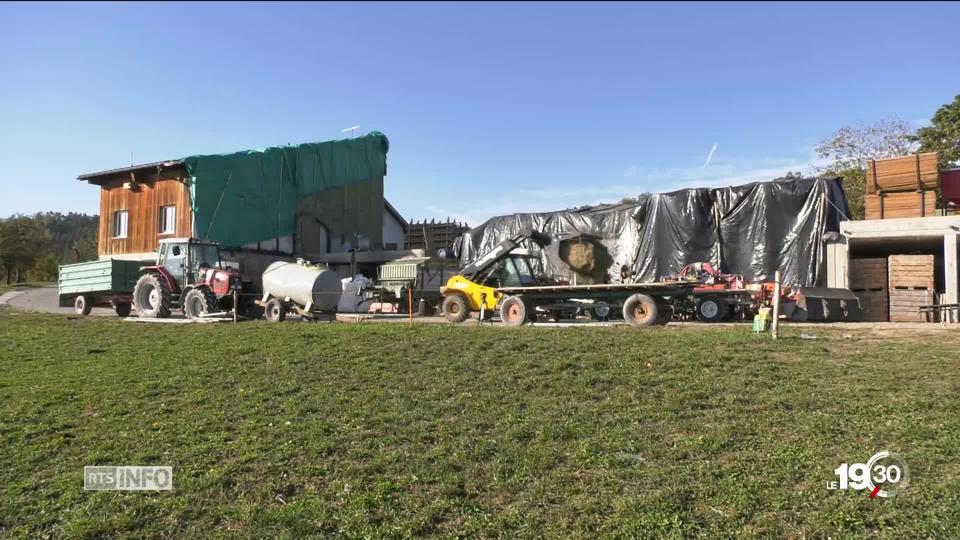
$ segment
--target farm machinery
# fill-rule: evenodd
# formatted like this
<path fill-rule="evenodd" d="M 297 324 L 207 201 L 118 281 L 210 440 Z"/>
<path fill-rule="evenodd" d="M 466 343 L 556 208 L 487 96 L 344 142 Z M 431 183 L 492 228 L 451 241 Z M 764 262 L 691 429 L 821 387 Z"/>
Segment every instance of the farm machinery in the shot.
<path fill-rule="evenodd" d="M 697 262 L 685 266 L 677 275 L 669 277 L 664 281 L 689 281 L 699 283 L 693 289 L 684 309 L 678 313 L 681 317 L 692 318 L 705 322 L 720 322 L 731 318 L 746 319 L 755 314 L 760 307 L 772 304 L 776 291 L 776 285 L 772 282 L 746 283 L 742 275 L 721 273 L 709 262 Z M 861 321 L 863 317 L 858 298 L 848 289 L 813 287 L 783 287 L 780 299 L 786 318 L 797 321 Z"/>
<path fill-rule="evenodd" d="M 138 316 L 148 318 L 168 318 L 174 309 L 182 309 L 186 317 L 192 319 L 208 316 L 226 309 L 246 307 L 233 305 L 234 296 L 239 299 L 243 285 L 239 271 L 223 266 L 218 243 L 189 238 L 162 239 L 155 264 L 140 268 L 140 276 L 133 289 L 132 300 Z"/>

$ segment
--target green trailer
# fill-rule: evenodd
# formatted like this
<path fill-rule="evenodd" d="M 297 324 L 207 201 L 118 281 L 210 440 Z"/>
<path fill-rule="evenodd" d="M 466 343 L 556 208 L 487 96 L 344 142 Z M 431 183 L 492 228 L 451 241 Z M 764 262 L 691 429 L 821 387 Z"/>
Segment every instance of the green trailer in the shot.
<path fill-rule="evenodd" d="M 133 300 L 133 291 L 140 274 L 141 266 L 153 264 L 152 260 L 147 261 L 114 259 L 101 259 L 92 261 L 60 266 L 58 283 L 59 287 L 59 303 L 61 307 L 73 306 L 79 315 L 88 315 L 94 306 L 109 306 L 114 308 L 118 316 L 125 317 L 130 314 Z"/>

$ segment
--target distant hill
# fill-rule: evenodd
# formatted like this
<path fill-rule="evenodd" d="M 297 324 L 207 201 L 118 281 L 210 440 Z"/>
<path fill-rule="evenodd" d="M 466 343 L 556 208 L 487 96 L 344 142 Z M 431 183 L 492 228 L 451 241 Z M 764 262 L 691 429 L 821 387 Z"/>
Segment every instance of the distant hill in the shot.
<path fill-rule="evenodd" d="M 45 212 L 36 214 L 32 217 L 46 229 L 50 237 L 49 248 L 60 263 L 71 263 L 77 261 L 75 249 L 79 251 L 81 260 L 91 260 L 97 258 L 97 241 L 99 216 L 75 213 L 62 214 L 58 212 Z"/>

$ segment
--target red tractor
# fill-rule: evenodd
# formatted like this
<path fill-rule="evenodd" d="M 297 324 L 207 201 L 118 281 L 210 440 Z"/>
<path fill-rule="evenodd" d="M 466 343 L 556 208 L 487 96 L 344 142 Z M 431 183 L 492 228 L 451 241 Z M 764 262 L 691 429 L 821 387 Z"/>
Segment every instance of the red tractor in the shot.
<path fill-rule="evenodd" d="M 156 265 L 140 268 L 141 275 L 136 284 L 133 293 L 133 303 L 139 317 L 150 318 L 168 318 L 174 309 L 181 308 L 186 316 L 191 319 L 218 312 L 224 307 L 232 307 L 233 292 L 242 289 L 240 273 L 234 269 L 223 267 L 218 244 L 191 238 L 173 238 L 161 240 Z"/>

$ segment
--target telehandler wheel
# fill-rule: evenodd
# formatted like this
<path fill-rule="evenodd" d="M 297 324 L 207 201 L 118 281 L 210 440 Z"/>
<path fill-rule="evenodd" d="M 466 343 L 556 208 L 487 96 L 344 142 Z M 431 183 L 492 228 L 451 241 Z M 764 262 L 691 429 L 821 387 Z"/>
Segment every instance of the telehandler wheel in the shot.
<path fill-rule="evenodd" d="M 502 303 L 500 309 L 500 314 L 502 322 L 507 325 L 514 326 L 520 326 L 528 322 L 528 307 L 519 296 L 512 296 L 505 299 Z"/>
<path fill-rule="evenodd" d="M 132 306 L 129 302 L 120 302 L 114 301 L 112 303 L 115 311 L 118 317 L 127 317 L 131 314 Z"/>
<path fill-rule="evenodd" d="M 729 307 L 728 303 L 718 296 L 712 295 L 708 295 L 697 300 L 696 307 L 696 315 L 698 320 L 705 322 L 718 322 L 724 320 L 727 316 L 729 312 Z"/>
<path fill-rule="evenodd" d="M 165 281 L 157 273 L 147 273 L 140 277 L 134 288 L 134 304 L 139 317 L 150 318 L 167 318 L 171 315 L 172 297 L 172 292 L 167 286 Z"/>
<path fill-rule="evenodd" d="M 85 316 L 89 315 L 93 307 L 92 303 L 92 299 L 86 296 L 80 295 L 75 298 L 74 307 L 75 311 L 78 315 Z"/>
<path fill-rule="evenodd" d="M 274 298 L 267 302 L 264 315 L 269 322 L 280 322 L 284 321 L 286 314 L 286 307 L 281 300 Z"/>
<path fill-rule="evenodd" d="M 638 293 L 629 297 L 623 305 L 623 315 L 625 320 L 635 327 L 641 327 L 650 326 L 658 322 L 660 315 L 660 307 L 653 298 L 645 294 Z"/>
<path fill-rule="evenodd" d="M 185 316 L 189 319 L 196 319 L 201 318 L 207 314 L 218 312 L 218 301 L 214 293 L 207 287 L 199 287 L 193 289 L 187 293 L 182 303 Z"/>
<path fill-rule="evenodd" d="M 469 316 L 469 311 L 466 300 L 461 294 L 450 294 L 444 298 L 442 305 L 443 316 L 450 322 L 459 323 L 465 321 Z"/>

